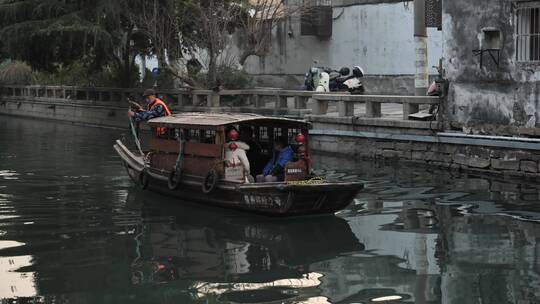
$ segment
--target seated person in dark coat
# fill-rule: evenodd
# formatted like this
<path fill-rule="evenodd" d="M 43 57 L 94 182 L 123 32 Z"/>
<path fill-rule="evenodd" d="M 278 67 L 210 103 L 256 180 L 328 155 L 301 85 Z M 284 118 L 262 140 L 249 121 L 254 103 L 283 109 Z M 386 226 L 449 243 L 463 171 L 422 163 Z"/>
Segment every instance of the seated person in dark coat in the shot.
<path fill-rule="evenodd" d="M 263 170 L 263 174 L 257 176 L 257 182 L 275 182 L 284 180 L 284 170 L 286 165 L 293 160 L 294 153 L 291 147 L 288 145 L 286 140 L 281 139 L 274 142 L 274 152 L 272 157 L 266 165 Z"/>

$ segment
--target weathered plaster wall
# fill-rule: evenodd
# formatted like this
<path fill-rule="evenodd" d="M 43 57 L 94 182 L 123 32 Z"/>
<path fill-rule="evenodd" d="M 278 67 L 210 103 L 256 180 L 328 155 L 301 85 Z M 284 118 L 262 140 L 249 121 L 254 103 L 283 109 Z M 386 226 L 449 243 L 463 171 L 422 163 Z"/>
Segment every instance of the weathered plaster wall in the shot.
<path fill-rule="evenodd" d="M 443 54 L 450 84 L 448 114 L 453 127 L 462 128 L 467 132 L 486 134 L 512 135 L 524 132 L 524 128 L 534 128 L 540 126 L 538 119 L 540 83 L 540 67 L 536 65 L 516 63 L 515 54 L 513 2 L 508 0 L 454 0 L 443 2 Z M 494 27 L 500 29 L 503 35 L 503 47 L 500 54 L 500 64 L 498 67 L 487 53 L 484 57 L 484 64 L 481 69 L 479 58 L 473 55 L 473 50 L 480 48 L 481 30 L 486 27 Z"/>
<path fill-rule="evenodd" d="M 297 88 L 302 85 L 304 74 L 315 61 L 322 65 L 338 69 L 343 66 L 361 65 L 367 73 L 385 81 L 372 81 L 366 88 L 376 93 L 386 89 L 387 93 L 391 88 L 388 84 L 394 82 L 393 77 L 404 83 L 393 91 L 399 92 L 412 92 L 413 80 L 410 76 L 415 73 L 415 52 L 413 34 L 413 2 L 380 1 L 340 1 L 342 6 L 334 6 L 333 36 L 326 40 L 311 36 L 301 36 L 299 18 L 293 18 L 279 25 L 274 33 L 270 53 L 263 58 L 253 56 L 248 59 L 245 67 L 250 74 L 255 75 L 259 85 L 273 84 L 278 87 Z M 436 29 L 429 29 L 429 66 L 437 65 L 439 59 L 442 55 L 442 33 Z M 236 36 L 236 43 L 241 44 L 240 38 Z M 232 53 L 239 52 L 233 48 Z"/>

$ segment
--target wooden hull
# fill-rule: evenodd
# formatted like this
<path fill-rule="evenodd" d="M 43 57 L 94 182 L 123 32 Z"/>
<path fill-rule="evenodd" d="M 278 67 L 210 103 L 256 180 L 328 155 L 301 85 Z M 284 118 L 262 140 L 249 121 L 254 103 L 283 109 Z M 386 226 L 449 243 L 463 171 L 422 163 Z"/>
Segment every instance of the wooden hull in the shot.
<path fill-rule="evenodd" d="M 194 176 L 182 176 L 182 183 L 177 190 L 170 190 L 167 185 L 168 172 L 160 172 L 150 169 L 148 174 L 150 179 L 148 189 L 154 191 L 169 195 L 174 195 L 186 201 L 190 201 L 202 204 L 263 214 L 267 215 L 286 216 L 313 215 L 329 215 L 348 206 L 359 191 L 363 189 L 363 183 L 341 183 L 307 184 L 267 183 L 243 184 L 224 181 L 220 181 L 212 192 L 207 194 L 203 193 L 201 184 L 204 179 Z M 128 173 L 134 182 L 140 185 L 139 177 L 144 168 L 143 159 L 130 151 L 118 140 L 114 147 L 124 163 Z"/>

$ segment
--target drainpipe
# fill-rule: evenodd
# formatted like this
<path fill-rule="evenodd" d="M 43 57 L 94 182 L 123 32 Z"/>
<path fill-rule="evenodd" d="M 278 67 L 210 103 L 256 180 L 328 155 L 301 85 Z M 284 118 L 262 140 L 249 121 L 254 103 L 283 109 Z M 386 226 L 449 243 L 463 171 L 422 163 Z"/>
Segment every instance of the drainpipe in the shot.
<path fill-rule="evenodd" d="M 425 96 L 429 86 L 428 69 L 428 58 L 427 35 L 425 15 L 425 0 L 414 0 L 414 31 L 415 49 L 416 59 L 415 63 L 416 68 L 415 77 L 415 96 Z M 411 113 L 418 112 L 418 106 L 416 106 L 416 111 Z"/>

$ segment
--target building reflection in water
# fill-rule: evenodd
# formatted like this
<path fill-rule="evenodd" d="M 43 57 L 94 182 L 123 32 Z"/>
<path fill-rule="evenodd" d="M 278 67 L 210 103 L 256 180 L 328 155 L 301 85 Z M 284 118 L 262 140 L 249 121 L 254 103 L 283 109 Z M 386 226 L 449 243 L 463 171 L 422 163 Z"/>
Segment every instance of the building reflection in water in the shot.
<path fill-rule="evenodd" d="M 443 271 L 441 289 L 444 297 L 448 303 L 482 303 L 477 300 L 471 300 L 469 295 L 475 295 L 485 303 L 540 303 L 540 225 L 534 222 L 516 221 L 512 217 L 501 216 L 495 217 L 472 216 L 455 218 L 443 228 L 448 260 Z"/>
<path fill-rule="evenodd" d="M 408 166 L 361 162 L 341 164 L 355 172 L 364 172 L 359 178 L 366 179 L 368 189 L 358 197 L 355 205 L 342 214 L 349 222 L 357 238 L 366 245 L 366 251 L 374 250 L 379 255 L 392 255 L 406 260 L 399 267 L 415 271 L 418 283 L 414 293 L 414 303 L 438 302 L 447 303 L 540 303 L 540 186 L 536 183 L 481 177 L 471 174 L 434 170 L 426 174 L 425 169 L 419 170 Z M 438 296 L 429 298 L 429 294 Z"/>
<path fill-rule="evenodd" d="M 28 255 L 24 256 L 20 256 L 0 257 L 0 299 L 6 299 L 20 297 L 33 297 L 37 295 L 37 292 L 35 284 L 35 272 L 17 271 L 25 267 L 31 266 L 33 257 Z M 26 244 L 13 241 L 0 241 L 0 250 L 21 246 Z"/>

